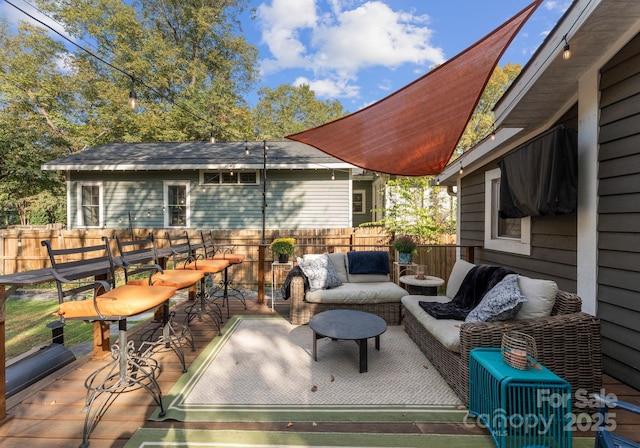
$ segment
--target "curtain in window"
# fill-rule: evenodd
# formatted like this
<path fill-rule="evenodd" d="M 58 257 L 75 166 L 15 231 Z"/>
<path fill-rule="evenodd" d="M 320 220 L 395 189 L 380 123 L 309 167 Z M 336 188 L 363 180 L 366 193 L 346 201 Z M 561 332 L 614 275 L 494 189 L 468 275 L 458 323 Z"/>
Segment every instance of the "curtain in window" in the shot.
<path fill-rule="evenodd" d="M 563 126 L 558 126 L 533 139 L 505 156 L 500 162 L 501 175 L 500 188 L 500 203 L 499 212 L 501 218 L 521 218 L 527 216 L 560 215 L 575 212 L 577 205 L 578 162 L 577 157 L 577 130 Z"/>

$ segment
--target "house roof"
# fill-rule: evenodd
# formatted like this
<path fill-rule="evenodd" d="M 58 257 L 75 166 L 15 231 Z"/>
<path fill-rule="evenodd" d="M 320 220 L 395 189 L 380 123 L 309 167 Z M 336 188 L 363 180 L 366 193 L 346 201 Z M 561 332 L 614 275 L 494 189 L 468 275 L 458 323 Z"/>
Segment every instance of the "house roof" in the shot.
<path fill-rule="evenodd" d="M 454 185 L 460 176 L 460 168 L 464 166 L 464 173 L 468 173 L 481 166 L 500 157 L 509 150 L 549 128 L 577 102 L 580 79 L 595 67 L 601 67 L 640 31 L 640 2 L 636 0 L 576 0 L 559 21 L 513 83 L 494 108 L 496 132 L 495 139 L 486 139 L 447 166 L 439 176 L 440 184 Z M 565 61 L 562 56 L 565 38 L 571 49 L 571 57 Z"/>
<path fill-rule="evenodd" d="M 217 142 L 213 144 L 206 142 L 184 142 L 168 143 L 160 142 L 138 143 L 113 143 L 90 149 L 42 164 L 42 170 L 83 171 L 181 170 L 208 169 L 261 169 L 263 165 L 263 141 L 252 142 Z M 268 169 L 347 169 L 355 167 L 305 144 L 289 141 L 267 141 L 267 157 L 266 161 Z M 249 148 L 249 155 L 245 155 L 245 148 Z"/>

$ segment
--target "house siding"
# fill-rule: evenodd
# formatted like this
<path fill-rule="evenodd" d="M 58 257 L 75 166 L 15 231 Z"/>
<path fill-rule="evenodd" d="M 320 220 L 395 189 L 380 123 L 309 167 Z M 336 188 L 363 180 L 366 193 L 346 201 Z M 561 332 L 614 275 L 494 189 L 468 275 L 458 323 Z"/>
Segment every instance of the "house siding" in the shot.
<path fill-rule="evenodd" d="M 571 292 L 577 292 L 577 213 L 565 214 L 567 215 L 531 217 L 531 252 L 528 256 L 481 248 L 475 250 L 475 262 L 479 264 L 504 265 L 523 275 L 534 278 L 542 278 L 555 281 L 560 289 Z M 460 244 L 484 246 L 485 211 L 485 173 L 498 167 L 498 161 L 494 161 L 462 178 L 460 201 Z M 563 125 L 578 128 L 577 106 L 573 105 L 552 127 Z"/>
<path fill-rule="evenodd" d="M 125 228 L 129 226 L 129 213 L 134 227 L 151 228 L 164 228 L 163 199 L 164 181 L 188 181 L 190 186 L 190 228 L 241 229 L 260 229 L 262 225 L 262 211 L 263 185 L 235 185 L 203 186 L 199 184 L 199 171 L 187 171 L 131 172 L 70 172 L 70 221 L 72 228 L 77 227 L 77 183 L 82 181 L 89 182 L 103 181 L 104 195 L 104 228 Z M 267 173 L 266 213 L 265 228 L 271 229 L 350 228 L 350 181 L 347 173 L 335 173 L 335 180 L 331 180 L 331 172 L 324 170 L 306 170 L 303 174 L 298 170 L 272 170 Z"/>
<path fill-rule="evenodd" d="M 597 314 L 602 324 L 602 342 L 604 371 L 636 388 L 640 388 L 640 329 L 637 324 L 640 320 L 640 217 L 640 95 L 640 36 L 637 36 L 601 69 L 600 88 L 600 116 L 598 188 L 598 275 Z"/>

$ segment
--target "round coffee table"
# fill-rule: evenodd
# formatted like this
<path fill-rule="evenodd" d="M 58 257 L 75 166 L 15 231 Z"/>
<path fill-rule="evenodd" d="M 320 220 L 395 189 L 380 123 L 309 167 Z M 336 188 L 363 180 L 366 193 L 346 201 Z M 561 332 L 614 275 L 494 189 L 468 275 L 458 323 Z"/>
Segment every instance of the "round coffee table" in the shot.
<path fill-rule="evenodd" d="M 410 294 L 418 294 L 430 296 L 437 296 L 437 288 L 445 283 L 444 279 L 432 276 L 427 276 L 423 279 L 417 279 L 415 275 L 404 275 L 399 278 L 399 282 L 408 286 L 407 289 Z M 410 288 L 409 286 L 412 286 L 416 288 Z"/>
<path fill-rule="evenodd" d="M 374 314 L 353 310 L 340 310 L 330 310 L 319 313 L 313 316 L 309 321 L 309 325 L 313 332 L 313 358 L 317 362 L 317 340 L 321 338 L 328 337 L 337 340 L 355 340 L 359 347 L 359 367 L 360 373 L 367 372 L 368 368 L 367 357 L 367 339 L 375 337 L 375 348 L 380 351 L 380 335 L 386 331 L 387 325 L 384 319 Z"/>

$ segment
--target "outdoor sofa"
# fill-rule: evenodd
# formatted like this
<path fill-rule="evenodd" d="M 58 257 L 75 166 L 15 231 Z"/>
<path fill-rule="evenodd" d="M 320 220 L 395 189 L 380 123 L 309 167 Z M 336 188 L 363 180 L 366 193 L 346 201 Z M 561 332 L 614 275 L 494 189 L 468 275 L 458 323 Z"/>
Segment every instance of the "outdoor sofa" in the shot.
<path fill-rule="evenodd" d="M 308 254 L 298 261 L 298 266 L 306 270 L 306 279 L 310 285 L 305 292 L 305 279 L 302 275 L 293 276 L 290 280 L 290 322 L 295 325 L 307 324 L 313 315 L 330 309 L 350 309 L 372 313 L 381 317 L 390 325 L 399 325 L 401 321 L 401 298 L 409 293 L 390 280 L 388 252 L 383 251 L 360 251 L 344 253 L 340 252 L 328 254 Z M 327 278 L 327 267 L 332 275 L 334 271 L 338 279 Z M 317 277 L 321 279 L 320 284 L 313 284 Z"/>
<path fill-rule="evenodd" d="M 445 303 L 455 296 L 467 274 L 474 265 L 463 260 L 457 260 L 453 268 L 446 289 L 446 296 L 406 296 L 402 298 L 405 331 L 420 348 L 464 403 L 468 404 L 469 358 L 470 351 L 477 347 L 501 347 L 503 334 L 509 331 L 522 332 L 534 337 L 537 349 L 537 361 L 570 383 L 572 390 L 573 407 L 584 405 L 590 394 L 599 392 L 602 382 L 602 358 L 600 338 L 600 323 L 598 319 L 581 311 L 581 299 L 575 294 L 559 290 L 555 282 L 518 276 L 521 294 L 527 298 L 515 318 L 506 321 L 470 322 L 434 318 L 420 305 L 420 301 Z"/>

